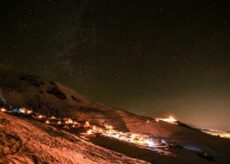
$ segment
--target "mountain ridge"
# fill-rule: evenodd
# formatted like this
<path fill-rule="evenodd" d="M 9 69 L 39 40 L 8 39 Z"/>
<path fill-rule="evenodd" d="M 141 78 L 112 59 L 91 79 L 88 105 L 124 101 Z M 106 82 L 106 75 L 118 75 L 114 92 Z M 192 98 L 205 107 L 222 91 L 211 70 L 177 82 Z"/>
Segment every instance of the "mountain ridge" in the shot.
<path fill-rule="evenodd" d="M 116 152 L 123 154 L 129 158 L 137 158 L 142 159 L 136 163 L 143 161 L 152 162 L 156 161 L 160 163 L 166 163 L 171 161 L 175 161 L 179 163 L 192 163 L 195 161 L 199 163 L 208 163 L 211 161 L 199 157 L 199 153 L 193 151 L 196 149 L 210 150 L 213 157 L 215 162 L 220 163 L 225 163 L 229 161 L 227 148 L 230 148 L 230 141 L 221 138 L 210 136 L 199 131 L 180 124 L 176 125 L 161 121 L 156 121 L 156 119 L 148 117 L 140 116 L 99 103 L 82 96 L 73 90 L 57 82 L 46 80 L 44 80 L 37 76 L 24 74 L 22 75 L 8 74 L 2 75 L 1 73 L 0 89 L 1 87 L 1 94 L 5 101 L 2 102 L 18 107 L 25 107 L 39 113 L 60 118 L 72 118 L 82 122 L 86 121 L 93 125 L 102 127 L 106 124 L 110 125 L 118 131 L 125 133 L 141 134 L 157 138 L 162 138 L 171 143 L 175 143 L 173 147 L 169 149 L 173 155 L 171 156 L 165 156 L 159 155 L 146 149 L 142 149 L 119 141 L 118 143 L 113 139 L 106 137 L 89 138 L 89 143 L 96 145 L 110 151 L 111 155 Z M 54 131 L 58 131 L 60 129 L 51 126 L 50 129 L 45 131 L 49 135 L 50 139 L 55 136 L 50 135 L 49 130 Z M 1 115 L 1 119 L 12 120 L 13 116 L 9 116 L 5 114 Z M 48 127 L 51 125 L 43 125 L 35 123 L 33 124 L 35 129 L 38 125 L 41 128 Z M 19 117 L 17 120 L 25 121 L 30 123 L 35 121 Z M 7 131 L 3 122 L 1 126 L 1 134 L 5 134 L 4 130 Z M 79 135 L 67 131 L 66 133 L 73 135 Z M 104 163 L 111 163 L 111 161 L 105 159 Z M 119 161 L 119 158 L 115 155 L 117 159 L 120 163 L 124 163 L 124 161 Z M 193 150 L 191 151 L 183 150 L 186 148 Z M 130 151 L 125 149 L 126 147 L 130 147 Z M 175 145 L 179 145 L 180 148 L 175 148 Z M 20 130 L 14 133 L 20 133 Z M 14 127 L 18 125 L 10 125 Z M 193 157 L 193 161 L 189 159 Z M 186 145 L 192 145 L 195 147 L 189 146 Z M 61 135 L 65 136 L 62 132 Z M 58 162 L 63 163 L 63 161 Z"/>

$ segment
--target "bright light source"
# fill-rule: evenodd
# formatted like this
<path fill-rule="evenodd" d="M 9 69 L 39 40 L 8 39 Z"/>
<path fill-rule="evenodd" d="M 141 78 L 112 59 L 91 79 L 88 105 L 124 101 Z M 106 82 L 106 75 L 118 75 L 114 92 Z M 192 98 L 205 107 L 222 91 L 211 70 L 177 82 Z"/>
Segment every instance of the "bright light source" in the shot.
<path fill-rule="evenodd" d="M 7 111 L 6 108 L 1 108 L 0 111 L 2 112 L 6 112 Z"/>
<path fill-rule="evenodd" d="M 168 152 L 163 149 L 169 146 L 168 145 L 166 141 L 163 142 L 160 140 L 152 138 L 150 136 L 142 134 L 131 133 L 127 132 L 122 132 L 114 129 L 114 127 L 110 125 L 104 124 L 105 128 L 98 127 L 94 125 L 86 127 L 90 128 L 85 134 L 85 135 L 100 134 L 100 135 L 116 139 L 121 141 L 130 143 L 143 147 L 150 149 L 159 153 L 163 153 L 168 154 Z"/>
<path fill-rule="evenodd" d="M 157 122 L 160 121 L 168 122 L 169 123 L 178 125 L 176 124 L 178 124 L 176 119 L 172 116 L 170 116 L 166 118 L 157 118 L 155 119 Z"/>
<path fill-rule="evenodd" d="M 31 110 L 27 110 L 26 113 L 28 114 L 32 114 L 34 112 Z"/>
<path fill-rule="evenodd" d="M 20 108 L 19 111 L 19 113 L 26 113 L 26 108 Z"/>

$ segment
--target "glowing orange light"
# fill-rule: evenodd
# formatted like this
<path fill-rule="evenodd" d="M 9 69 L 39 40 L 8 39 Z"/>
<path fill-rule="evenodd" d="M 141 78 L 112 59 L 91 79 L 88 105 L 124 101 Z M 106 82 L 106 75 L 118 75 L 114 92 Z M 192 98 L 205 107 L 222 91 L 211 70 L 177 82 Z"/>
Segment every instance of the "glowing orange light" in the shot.
<path fill-rule="evenodd" d="M 144 147 L 146 147 L 158 152 L 162 152 L 166 153 L 165 151 L 160 148 L 162 148 L 167 147 L 167 143 L 165 142 L 158 141 L 157 139 L 153 139 L 148 136 L 149 135 L 138 134 L 126 132 L 122 132 L 114 129 L 113 126 L 109 125 L 105 125 L 104 124 L 105 128 L 101 128 L 94 125 L 92 125 L 89 130 L 85 133 L 85 135 L 100 134 L 100 135 L 116 139 L 124 142 L 128 142 L 134 144 Z"/>
<path fill-rule="evenodd" d="M 211 129 L 205 130 L 205 129 L 201 131 L 210 135 L 217 136 L 224 138 L 226 138 L 230 139 L 230 132 L 222 130 Z"/>
<path fill-rule="evenodd" d="M 162 142 L 162 141 L 158 139 L 154 139 L 147 135 L 142 134 L 138 134 L 127 132 L 123 132 L 116 130 L 113 126 L 106 124 L 105 123 L 104 127 L 99 127 L 95 125 L 91 125 L 88 121 L 86 121 L 83 126 L 87 131 L 83 134 L 86 135 L 90 135 L 97 134 L 108 137 L 116 139 L 124 142 L 128 142 L 143 147 L 149 148 L 155 151 L 159 152 L 163 152 L 165 153 L 166 152 L 160 148 L 164 147 L 168 147 L 168 145 L 166 141 Z M 50 116 L 39 114 L 32 111 L 34 110 L 23 108 L 18 108 L 20 109 L 15 111 L 26 115 L 27 114 L 31 114 L 31 117 L 38 119 L 47 118 L 45 121 L 46 124 L 54 124 L 63 125 L 63 128 L 70 129 L 70 128 L 74 128 L 81 125 L 81 123 L 73 120 L 69 118 L 65 118 L 61 119 L 62 118 L 57 118 L 54 116 Z M 164 121 L 175 124 L 178 123 L 176 122 L 178 121 L 171 116 L 170 117 L 163 119 L 158 118 L 156 121 L 160 121 L 158 120 Z M 0 108 L 0 111 L 5 112 L 9 110 L 5 108 Z M 150 123 L 149 119 L 148 121 L 147 119 L 146 124 Z"/>
<path fill-rule="evenodd" d="M 89 135 L 93 134 L 93 131 L 91 129 L 87 131 L 88 136 Z"/>
<path fill-rule="evenodd" d="M 73 124 L 73 120 L 69 118 L 65 118 L 64 121 L 65 119 L 65 124 Z"/>
<path fill-rule="evenodd" d="M 56 117 L 55 116 L 51 116 L 51 119 L 56 119 Z"/>
<path fill-rule="evenodd" d="M 172 116 L 170 116 L 166 118 L 158 118 L 154 119 L 158 122 L 161 121 L 167 122 L 173 124 L 177 124 L 177 120 Z"/>
<path fill-rule="evenodd" d="M 40 114 L 41 115 L 39 115 L 36 117 L 40 119 L 45 118 L 45 116 Z"/>
<path fill-rule="evenodd" d="M 90 127 L 90 124 L 87 120 L 84 125 L 84 128 L 86 128 Z"/>
<path fill-rule="evenodd" d="M 27 110 L 26 113 L 28 114 L 32 114 L 34 112 L 31 110 Z"/>
<path fill-rule="evenodd" d="M 20 107 L 19 112 L 24 113 L 26 113 L 27 109 L 26 111 L 26 108 L 21 108 Z"/>
<path fill-rule="evenodd" d="M 0 108 L 1 112 L 6 112 L 7 111 L 6 108 L 1 108 L 1 110 Z"/>

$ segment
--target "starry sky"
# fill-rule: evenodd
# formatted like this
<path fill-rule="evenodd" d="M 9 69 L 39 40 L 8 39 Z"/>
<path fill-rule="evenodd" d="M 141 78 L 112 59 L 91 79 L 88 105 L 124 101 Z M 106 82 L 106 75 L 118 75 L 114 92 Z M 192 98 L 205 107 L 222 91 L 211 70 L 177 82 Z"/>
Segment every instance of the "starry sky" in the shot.
<path fill-rule="evenodd" d="M 49 79 L 58 81 L 97 101 L 138 114 L 152 117 L 172 115 L 183 121 L 202 127 L 230 128 L 230 71 L 230 9 L 227 4 L 214 0 L 175 0 L 171 1 L 159 0 L 124 1 L 70 0 L 66 1 L 44 0 L 24 0 L 16 1 L 8 0 L 0 2 L 0 18 L 1 22 L 0 31 L 0 67 L 8 68 L 39 75 Z"/>

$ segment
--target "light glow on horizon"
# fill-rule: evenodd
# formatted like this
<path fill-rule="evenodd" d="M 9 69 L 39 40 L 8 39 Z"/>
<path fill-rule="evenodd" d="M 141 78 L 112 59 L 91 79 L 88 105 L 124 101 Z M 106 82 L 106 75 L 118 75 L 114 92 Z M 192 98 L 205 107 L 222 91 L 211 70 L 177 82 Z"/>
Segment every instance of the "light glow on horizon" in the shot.
<path fill-rule="evenodd" d="M 201 131 L 207 134 L 214 136 L 218 136 L 222 138 L 225 138 L 230 139 L 230 132 L 228 131 L 221 130 L 211 129 L 202 129 Z"/>

